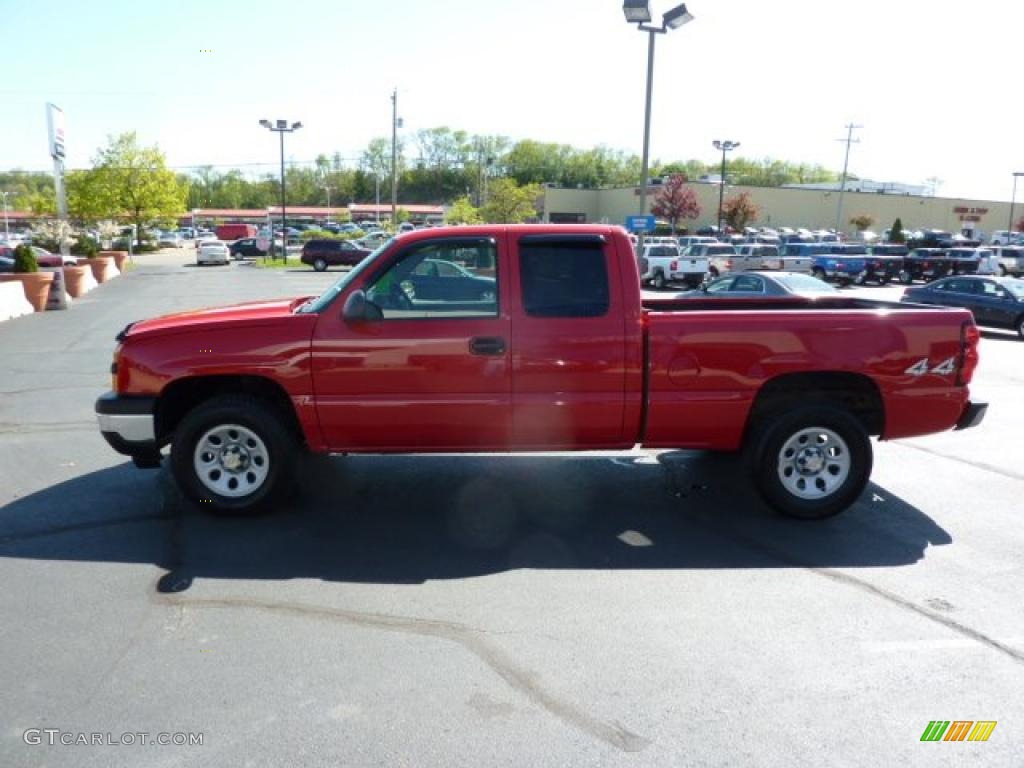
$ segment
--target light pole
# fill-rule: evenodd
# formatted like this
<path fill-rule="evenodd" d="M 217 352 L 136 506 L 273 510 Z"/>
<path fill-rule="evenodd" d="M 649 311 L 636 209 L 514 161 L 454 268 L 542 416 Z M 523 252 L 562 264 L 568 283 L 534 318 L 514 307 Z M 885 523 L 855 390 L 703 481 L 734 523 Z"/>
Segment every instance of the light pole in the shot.
<path fill-rule="evenodd" d="M 1012 245 L 1011 240 L 1014 236 L 1014 207 L 1017 203 L 1017 176 L 1024 176 L 1024 171 L 1014 171 L 1014 193 L 1010 200 L 1010 224 L 1007 225 L 1007 246 Z"/>
<path fill-rule="evenodd" d="M 302 122 L 296 122 L 289 124 L 287 120 L 278 119 L 275 123 L 262 118 L 258 123 L 270 131 L 279 133 L 280 139 L 280 162 L 281 184 L 281 208 L 282 242 L 283 259 L 287 261 L 286 201 L 286 188 L 284 154 L 284 134 L 296 131 L 302 127 Z M 271 249 L 273 252 L 273 235 L 271 231 Z"/>
<path fill-rule="evenodd" d="M 380 170 L 375 170 L 374 174 L 375 178 L 375 222 L 379 227 L 380 221 Z"/>
<path fill-rule="evenodd" d="M 7 221 L 7 196 L 10 195 L 9 191 L 2 191 L 1 195 L 3 195 L 3 234 L 4 240 L 10 240 L 10 225 Z"/>
<path fill-rule="evenodd" d="M 391 222 L 393 227 L 397 228 L 397 129 L 403 126 L 403 122 L 402 118 L 398 117 L 397 108 L 397 88 L 394 88 L 391 99 L 393 104 L 392 135 L 391 181 Z"/>
<path fill-rule="evenodd" d="M 623 11 L 627 23 L 636 23 L 638 30 L 649 33 L 645 110 L 641 178 L 640 204 L 639 211 L 640 215 L 646 215 L 649 165 L 649 148 L 655 41 L 656 34 L 665 34 L 668 30 L 678 28 L 695 18 L 687 11 L 686 5 L 682 4 L 663 14 L 661 27 L 649 26 L 652 18 L 648 0 L 624 0 Z M 638 254 L 643 245 L 644 232 L 639 232 Z"/>
<path fill-rule="evenodd" d="M 326 223 L 330 225 L 330 217 L 331 213 L 330 200 L 331 186 L 326 184 L 321 187 L 326 191 L 327 201 L 327 218 Z"/>
<path fill-rule="evenodd" d="M 718 211 L 718 226 L 719 236 L 723 234 L 724 192 L 726 181 L 726 153 L 740 146 L 740 142 L 736 142 L 728 140 L 714 140 L 713 143 L 714 148 L 722 152 L 722 159 L 720 179 L 720 197 Z"/>

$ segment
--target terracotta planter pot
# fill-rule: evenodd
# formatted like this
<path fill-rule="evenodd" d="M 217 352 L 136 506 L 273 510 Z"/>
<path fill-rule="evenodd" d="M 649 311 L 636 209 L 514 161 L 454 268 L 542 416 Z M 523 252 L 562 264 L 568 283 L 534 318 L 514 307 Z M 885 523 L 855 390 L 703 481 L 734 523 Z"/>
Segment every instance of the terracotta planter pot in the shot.
<path fill-rule="evenodd" d="M 86 260 L 90 268 L 97 283 L 102 283 L 113 277 L 114 259 L 110 256 L 98 256 Z"/>
<path fill-rule="evenodd" d="M 80 266 L 64 266 L 63 271 L 67 292 L 73 298 L 78 298 L 86 293 L 88 289 L 86 278 L 87 276 L 91 277 L 91 270 L 87 264 Z"/>
<path fill-rule="evenodd" d="M 113 257 L 117 268 L 119 272 L 123 272 L 123 265 L 127 260 L 129 255 L 128 251 L 112 251 L 100 251 L 100 256 L 107 257 Z"/>
<path fill-rule="evenodd" d="M 14 273 L 0 275 L 0 282 L 20 281 L 26 298 L 37 312 L 45 311 L 51 284 L 54 278 L 54 274 L 47 272 L 37 272 L 33 273 Z"/>

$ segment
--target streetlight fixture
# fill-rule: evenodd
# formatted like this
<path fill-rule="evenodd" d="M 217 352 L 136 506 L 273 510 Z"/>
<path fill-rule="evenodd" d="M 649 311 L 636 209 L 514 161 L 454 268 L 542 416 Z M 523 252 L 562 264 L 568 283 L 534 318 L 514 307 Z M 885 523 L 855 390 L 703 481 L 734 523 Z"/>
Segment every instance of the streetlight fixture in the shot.
<path fill-rule="evenodd" d="M 682 4 L 663 14 L 661 26 L 649 26 L 652 19 L 649 0 L 623 0 L 623 13 L 627 23 L 636 24 L 638 29 L 649 33 L 644 129 L 641 176 L 640 215 L 647 215 L 647 195 L 649 167 L 649 148 L 652 94 L 655 39 L 656 34 L 663 34 L 672 29 L 676 29 L 693 20 L 693 16 L 687 10 L 686 5 Z M 644 232 L 639 233 L 639 247 L 643 245 Z"/>
<path fill-rule="evenodd" d="M 722 151 L 722 159 L 720 179 L 720 197 L 718 211 L 718 225 L 719 235 L 723 233 L 724 192 L 726 181 L 726 153 L 739 147 L 741 143 L 728 140 L 713 140 L 714 149 Z"/>
<path fill-rule="evenodd" d="M 5 240 L 10 240 L 10 225 L 7 221 L 7 196 L 10 195 L 9 191 L 2 191 L 1 195 L 3 196 L 3 236 Z"/>
<path fill-rule="evenodd" d="M 1008 227 L 1007 232 L 1006 244 L 1010 246 L 1013 233 L 1013 218 L 1014 214 L 1017 178 L 1024 176 L 1024 172 L 1013 172 L 1013 193 L 1012 193 Z"/>
<path fill-rule="evenodd" d="M 290 124 L 287 120 L 278 119 L 273 123 L 265 119 L 260 119 L 259 124 L 271 131 L 279 133 L 280 139 L 280 162 L 281 184 L 281 209 L 282 243 L 283 259 L 287 261 L 286 200 L 286 189 L 284 151 L 284 134 L 293 132 L 303 127 L 301 122 L 294 122 Z M 273 253 L 274 239 L 271 230 L 271 250 Z"/>
<path fill-rule="evenodd" d="M 328 184 L 323 184 L 322 187 L 326 192 L 327 200 L 327 214 L 326 223 L 330 224 L 331 211 L 330 200 L 330 195 L 332 187 Z"/>
<path fill-rule="evenodd" d="M 397 232 L 397 132 L 398 128 L 403 127 L 403 119 L 398 116 L 397 105 L 397 87 L 393 91 L 391 98 L 393 105 L 392 128 L 392 147 L 391 170 L 391 222 L 392 226 Z"/>

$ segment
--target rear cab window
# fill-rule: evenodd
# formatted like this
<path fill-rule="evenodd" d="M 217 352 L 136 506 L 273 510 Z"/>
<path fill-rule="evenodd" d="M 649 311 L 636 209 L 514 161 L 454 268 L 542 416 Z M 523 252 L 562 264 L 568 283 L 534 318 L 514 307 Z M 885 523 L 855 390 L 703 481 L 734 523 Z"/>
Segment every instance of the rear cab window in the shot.
<path fill-rule="evenodd" d="M 528 316 L 538 318 L 600 317 L 608 314 L 610 303 L 610 289 L 604 238 L 526 236 L 519 240 L 519 269 L 523 309 Z"/>

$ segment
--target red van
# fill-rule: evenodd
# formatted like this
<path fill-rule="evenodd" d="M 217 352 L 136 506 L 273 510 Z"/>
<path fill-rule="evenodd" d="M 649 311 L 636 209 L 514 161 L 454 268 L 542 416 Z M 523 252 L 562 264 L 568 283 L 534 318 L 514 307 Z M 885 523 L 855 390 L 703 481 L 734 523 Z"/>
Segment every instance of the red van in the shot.
<path fill-rule="evenodd" d="M 232 241 L 243 238 L 254 237 L 258 234 L 256 225 L 246 224 L 234 223 L 220 225 L 215 228 L 217 239 L 224 241 Z"/>

